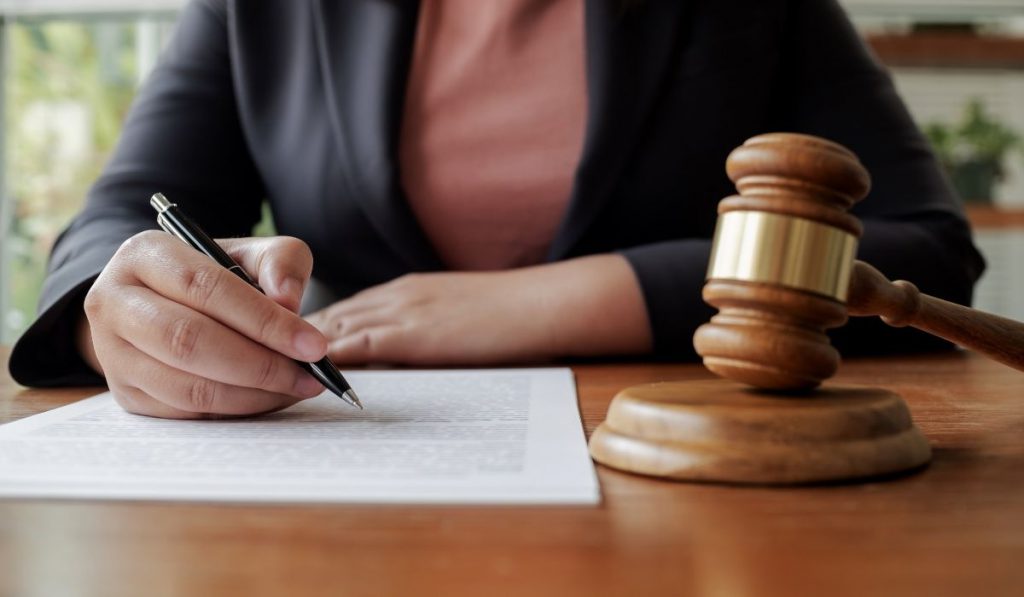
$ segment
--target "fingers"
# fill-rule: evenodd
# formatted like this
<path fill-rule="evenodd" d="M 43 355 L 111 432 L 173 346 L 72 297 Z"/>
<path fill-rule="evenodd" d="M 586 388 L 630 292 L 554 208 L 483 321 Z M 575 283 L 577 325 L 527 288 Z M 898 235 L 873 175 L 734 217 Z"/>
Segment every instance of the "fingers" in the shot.
<path fill-rule="evenodd" d="M 309 247 L 299 239 L 288 237 L 228 239 L 218 241 L 228 254 L 256 279 L 270 298 L 297 314 L 305 287 L 312 272 L 313 260 Z"/>
<path fill-rule="evenodd" d="M 382 328 L 397 326 L 402 319 L 387 308 L 381 309 L 371 305 L 364 304 L 356 298 L 351 298 L 335 304 L 308 317 L 309 322 L 314 325 L 330 340 L 327 355 L 333 362 L 350 364 L 374 362 L 375 350 L 380 344 L 379 337 Z"/>
<path fill-rule="evenodd" d="M 389 308 L 382 309 L 366 308 L 358 311 L 347 310 L 325 314 L 315 319 L 311 318 L 310 321 L 332 342 L 344 336 L 356 334 L 368 328 L 392 325 L 402 321 L 401 314 Z"/>
<path fill-rule="evenodd" d="M 133 412 L 155 416 L 177 418 L 248 415 L 282 408 L 323 392 L 323 387 L 292 360 L 315 361 L 326 355 L 327 341 L 316 328 L 210 259 L 165 233 L 154 231 L 139 234 L 123 244 L 88 292 L 84 305 L 88 321 L 87 332 L 99 366 L 122 405 Z M 266 285 L 275 286 L 286 302 L 297 303 L 312 264 L 304 245 L 293 239 L 241 239 L 228 243 L 237 257 L 251 268 L 260 268 Z M 298 287 L 279 281 L 296 276 Z M 247 242 L 258 248 L 245 248 Z"/>
<path fill-rule="evenodd" d="M 435 293 L 432 284 L 437 277 L 411 274 L 360 292 L 313 315 L 308 319 L 331 340 L 327 356 L 336 363 L 355 364 L 376 363 L 399 364 L 427 364 L 432 350 L 424 340 L 432 334 L 425 333 L 424 321 L 438 323 Z M 440 311 L 447 311 L 447 306 Z"/>
<path fill-rule="evenodd" d="M 131 383 L 112 388 L 115 398 L 127 411 L 142 415 L 181 419 L 210 418 L 214 416 L 246 416 L 264 413 L 292 406 L 303 398 L 225 384 L 186 373 L 169 366 L 136 349 L 124 341 L 119 350 L 131 364 Z"/>
<path fill-rule="evenodd" d="M 331 340 L 336 339 L 344 334 L 352 334 L 368 327 L 403 321 L 404 315 L 430 301 L 432 297 L 421 288 L 416 288 L 417 281 L 422 279 L 422 275 L 407 275 L 387 283 L 367 289 L 308 316 L 307 320 Z"/>
<path fill-rule="evenodd" d="M 121 289 L 121 316 L 108 323 L 109 332 L 131 343 L 138 350 L 170 366 L 198 377 L 233 385 L 302 397 L 317 395 L 322 389 L 318 382 L 288 358 L 237 333 L 214 320 L 145 288 L 128 286 Z"/>
<path fill-rule="evenodd" d="M 360 332 L 346 334 L 331 343 L 328 352 L 328 356 L 335 364 L 360 364 L 375 363 L 402 364 L 406 362 L 410 347 L 404 345 L 402 339 L 404 335 L 402 329 L 398 324 L 363 328 Z"/>
<path fill-rule="evenodd" d="M 326 339 L 311 325 L 283 306 L 265 297 L 240 278 L 205 256 L 166 234 L 154 233 L 160 236 L 152 239 L 150 247 L 137 249 L 124 258 L 133 266 L 123 272 L 132 284 L 148 288 L 169 300 L 202 314 L 271 349 L 292 358 L 309 362 L 321 359 L 326 352 Z M 263 245 L 264 264 L 280 259 L 274 249 L 277 245 L 254 240 L 253 244 Z M 237 252 L 244 243 L 240 239 L 230 243 Z M 261 265 L 266 269 L 277 270 L 280 266 Z M 152 259 L 152 252 L 159 252 L 160 259 Z M 286 242 L 290 248 L 282 253 L 287 254 L 296 249 Z M 252 257 L 253 251 L 240 251 Z M 307 264 L 298 264 L 303 269 Z"/>
<path fill-rule="evenodd" d="M 125 411 L 134 414 L 158 418 L 187 420 L 216 418 L 208 413 L 198 413 L 179 410 L 159 401 L 136 387 L 119 382 L 112 381 L 107 383 L 115 400 Z"/>
<path fill-rule="evenodd" d="M 546 306 L 522 299 L 522 281 L 519 273 L 473 273 L 429 274 L 405 276 L 355 296 L 328 310 L 318 321 L 331 341 L 328 354 L 333 361 L 346 364 L 369 363 L 415 365 L 477 365 L 546 359 L 550 354 L 552 327 L 546 317 L 540 317 Z"/>
<path fill-rule="evenodd" d="M 374 362 L 379 363 L 396 363 L 400 362 L 399 355 L 410 351 L 399 339 L 405 331 L 405 321 L 414 317 L 413 313 L 390 304 L 376 305 L 353 298 L 336 304 L 310 317 L 310 321 L 330 340 L 327 355 L 333 362 L 351 364 Z"/>

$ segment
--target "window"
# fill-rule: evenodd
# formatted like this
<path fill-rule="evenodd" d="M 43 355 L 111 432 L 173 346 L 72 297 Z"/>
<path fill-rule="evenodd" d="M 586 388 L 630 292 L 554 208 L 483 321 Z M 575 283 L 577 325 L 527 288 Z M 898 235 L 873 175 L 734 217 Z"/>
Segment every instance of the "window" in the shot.
<path fill-rule="evenodd" d="M 0 343 L 12 343 L 34 318 L 48 251 L 59 232 L 79 208 L 87 190 L 104 165 L 120 133 L 121 124 L 139 84 L 153 66 L 173 26 L 174 10 L 182 1 L 147 2 L 116 0 L 90 1 L 19 0 L 0 3 L 0 40 L 3 50 L 0 73 L 3 84 L 3 167 L 0 179 Z"/>

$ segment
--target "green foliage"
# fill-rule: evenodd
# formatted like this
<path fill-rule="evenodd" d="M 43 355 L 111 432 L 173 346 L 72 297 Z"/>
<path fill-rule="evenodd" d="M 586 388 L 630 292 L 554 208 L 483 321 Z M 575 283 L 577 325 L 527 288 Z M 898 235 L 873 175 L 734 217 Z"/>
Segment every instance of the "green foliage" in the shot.
<path fill-rule="evenodd" d="M 933 122 L 926 125 L 923 130 L 932 144 L 940 160 L 950 171 L 967 162 L 984 163 L 993 166 L 998 177 L 1003 176 L 1003 163 L 1009 152 L 1020 147 L 1021 140 L 1017 134 L 989 114 L 980 100 L 975 99 L 969 102 L 960 122 L 953 125 Z"/>
<path fill-rule="evenodd" d="M 1004 163 L 1010 152 L 1021 147 L 1021 139 L 1016 133 L 989 115 L 981 101 L 973 99 L 967 106 L 960 122 L 953 125 L 933 122 L 926 125 L 923 130 L 931 143 L 939 159 L 948 173 L 959 195 L 967 201 L 991 202 L 994 184 L 1004 177 Z"/>
<path fill-rule="evenodd" d="M 0 340 L 9 341 L 30 321 L 35 308 L 49 250 L 57 235 L 81 205 L 89 186 L 97 177 L 114 146 L 135 91 L 136 72 L 135 29 L 131 19 L 99 21 L 52 20 L 10 23 L 5 124 L 7 151 L 6 178 L 11 230 L 5 232 L 2 270 L 6 294 Z"/>
<path fill-rule="evenodd" d="M 269 202 L 264 202 L 262 206 L 262 211 L 261 220 L 253 230 L 253 236 L 266 237 L 275 236 L 277 235 L 276 226 L 273 220 L 273 216 L 271 211 Z"/>
<path fill-rule="evenodd" d="M 8 23 L 9 55 L 6 85 L 6 112 L 4 116 L 7 151 L 6 175 L 8 202 L 3 208 L 12 210 L 10 229 L 1 236 L 0 290 L 6 294 L 0 297 L 0 342 L 11 342 L 33 319 L 45 270 L 46 258 L 57 235 L 80 208 L 90 185 L 96 180 L 114 147 L 140 78 L 137 56 L 138 31 L 136 19 L 127 17 L 96 20 L 70 20 L 57 18 Z M 274 235 L 274 226 L 267 208 L 257 234 Z M 170 24 L 170 15 L 162 23 Z"/>

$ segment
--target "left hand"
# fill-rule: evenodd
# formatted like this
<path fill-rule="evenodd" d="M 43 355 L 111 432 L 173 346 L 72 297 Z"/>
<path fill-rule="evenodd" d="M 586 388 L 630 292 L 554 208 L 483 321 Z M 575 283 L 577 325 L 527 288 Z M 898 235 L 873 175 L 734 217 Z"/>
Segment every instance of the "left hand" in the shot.
<path fill-rule="evenodd" d="M 620 255 L 605 255 L 509 271 L 412 274 L 364 291 L 307 317 L 329 340 L 328 356 L 336 363 L 358 364 L 375 363 L 418 365 L 478 365 L 548 360 L 559 356 L 640 352 L 650 349 L 650 333 L 641 292 L 629 265 Z"/>

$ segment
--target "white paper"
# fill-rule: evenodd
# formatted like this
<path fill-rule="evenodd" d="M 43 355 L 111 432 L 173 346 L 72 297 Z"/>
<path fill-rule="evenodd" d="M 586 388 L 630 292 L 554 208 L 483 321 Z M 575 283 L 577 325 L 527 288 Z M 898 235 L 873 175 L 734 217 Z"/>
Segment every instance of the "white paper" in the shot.
<path fill-rule="evenodd" d="M 250 419 L 218 421 L 171 421 L 126 414 L 107 393 L 0 427 L 0 497 L 33 497 L 296 502 L 480 503 L 555 503 L 594 504 L 600 500 L 597 480 L 585 444 L 572 375 L 569 369 L 509 369 L 505 370 L 367 371 L 345 373 L 367 408 L 361 412 L 328 393 L 277 413 Z"/>

